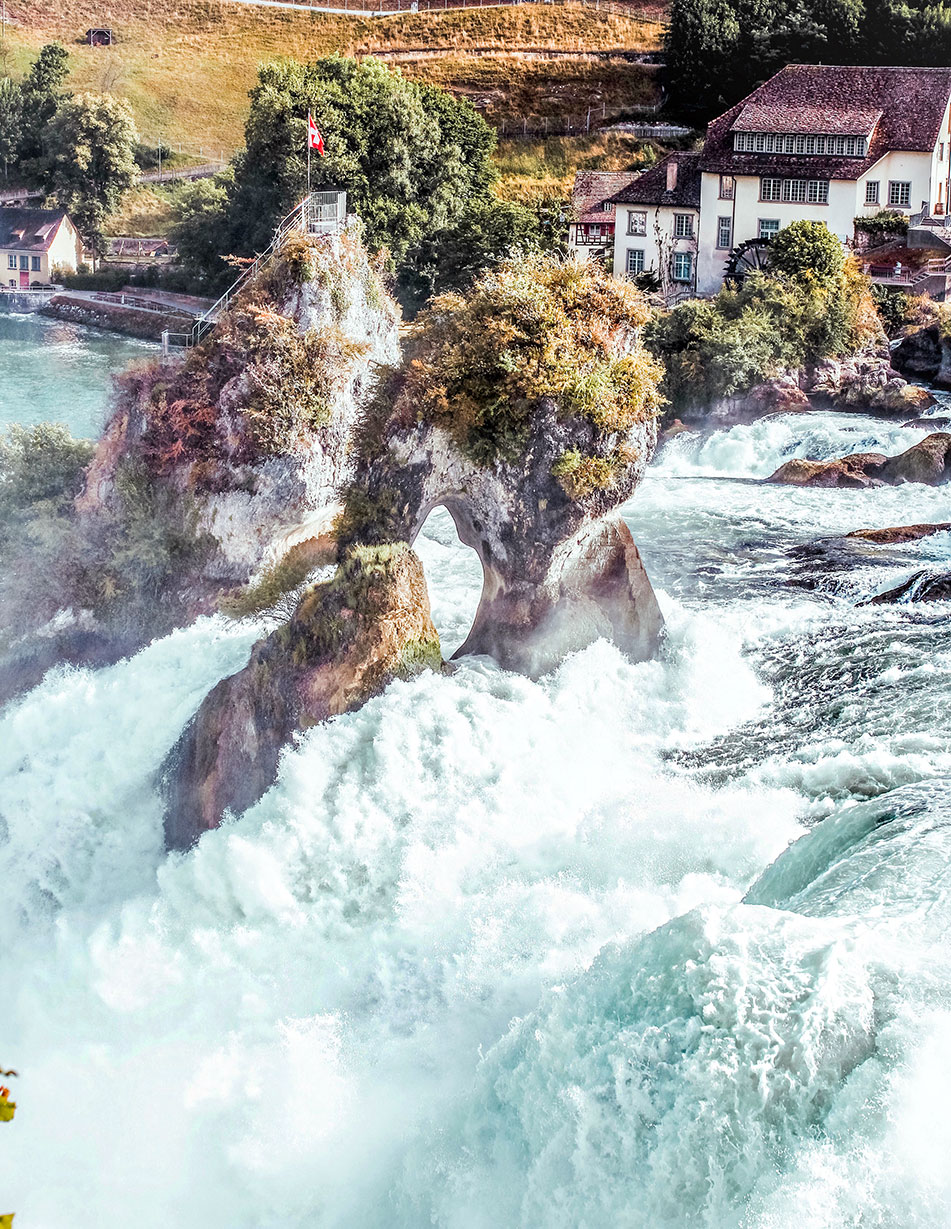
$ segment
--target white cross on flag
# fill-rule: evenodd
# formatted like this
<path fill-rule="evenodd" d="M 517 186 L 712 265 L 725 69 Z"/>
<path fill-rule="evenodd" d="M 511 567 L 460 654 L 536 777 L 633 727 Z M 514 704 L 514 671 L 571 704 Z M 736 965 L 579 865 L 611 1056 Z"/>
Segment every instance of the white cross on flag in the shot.
<path fill-rule="evenodd" d="M 308 113 L 308 148 L 316 150 L 319 155 L 324 156 L 325 152 L 323 138 L 310 113 Z"/>

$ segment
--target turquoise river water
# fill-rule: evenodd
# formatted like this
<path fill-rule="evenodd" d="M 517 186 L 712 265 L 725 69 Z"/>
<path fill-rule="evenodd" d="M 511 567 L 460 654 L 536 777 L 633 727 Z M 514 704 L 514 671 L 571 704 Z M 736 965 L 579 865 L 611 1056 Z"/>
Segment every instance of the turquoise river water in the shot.
<path fill-rule="evenodd" d="M 867 552 L 847 570 L 823 572 L 796 548 L 853 529 L 951 519 L 948 488 L 805 490 L 758 484 L 784 458 L 903 448 L 925 433 L 868 417 L 817 412 L 779 417 L 669 444 L 625 511 L 663 604 L 669 631 L 661 658 L 638 666 L 599 642 L 535 683 L 479 659 L 463 660 L 454 674 L 396 683 L 360 711 L 309 730 L 284 756 L 277 782 L 259 804 L 182 855 L 165 856 L 155 772 L 209 687 L 242 665 L 258 630 L 208 617 L 106 670 L 57 672 L 0 714 L 0 1062 L 19 1068 L 17 1120 L 0 1130 L 0 1211 L 16 1209 L 21 1229 L 424 1229 L 926 1229 L 951 1225 L 951 731 L 951 620 L 948 605 L 869 607 L 856 602 L 919 567 L 951 564 L 951 534 Z M 480 571 L 444 514 L 434 513 L 419 545 L 446 651 L 463 639 L 479 593 Z M 80 335 L 75 359 L 19 409 L 71 406 L 70 371 L 88 391 L 116 360 Z M 0 371 L 10 379 L 16 351 L 0 347 Z"/>

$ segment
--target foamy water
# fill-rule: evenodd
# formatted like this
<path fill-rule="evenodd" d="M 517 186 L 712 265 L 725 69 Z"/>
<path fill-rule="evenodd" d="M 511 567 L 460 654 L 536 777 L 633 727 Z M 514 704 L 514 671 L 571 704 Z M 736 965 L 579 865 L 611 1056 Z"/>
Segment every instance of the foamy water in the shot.
<path fill-rule="evenodd" d="M 58 673 L 0 716 L 0 975 L 5 986 L 1 1062 L 19 1068 L 17 1117 L 0 1139 L 0 1200 L 25 1226 L 206 1229 L 596 1227 L 743 1229 L 940 1226 L 951 1223 L 951 1007 L 948 975 L 951 634 L 947 607 L 855 607 L 856 600 L 951 556 L 949 535 L 859 556 L 853 568 L 806 577 L 795 547 L 858 528 L 951 518 L 947 490 L 913 486 L 872 491 L 810 491 L 749 483 L 787 455 L 825 455 L 919 438 L 889 423 L 814 412 L 734 429 L 663 453 L 626 511 L 669 620 L 662 658 L 638 666 L 599 642 L 535 683 L 469 658 L 452 675 L 396 683 L 360 711 L 308 731 L 283 757 L 278 781 L 259 804 L 182 855 L 164 856 L 154 773 L 207 688 L 244 661 L 254 631 L 208 618 L 105 671 Z M 479 593 L 479 564 L 436 512 L 419 543 L 447 652 L 464 638 Z"/>

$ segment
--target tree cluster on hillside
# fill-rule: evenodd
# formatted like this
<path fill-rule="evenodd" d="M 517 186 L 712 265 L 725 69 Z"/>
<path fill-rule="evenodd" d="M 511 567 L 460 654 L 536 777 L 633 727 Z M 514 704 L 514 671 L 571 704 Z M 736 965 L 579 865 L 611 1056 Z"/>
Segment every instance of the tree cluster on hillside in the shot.
<path fill-rule="evenodd" d="M 791 63 L 939 66 L 951 63 L 951 7 L 929 0 L 799 0 L 673 0 L 666 47 L 668 91 L 673 110 L 701 122 L 723 112 L 772 74 Z"/>
<path fill-rule="evenodd" d="M 539 247 L 540 224 L 531 210 L 497 201 L 491 190 L 496 173 L 491 159 L 496 135 L 471 105 L 434 86 L 412 82 L 377 61 L 332 56 L 307 64 L 286 61 L 262 66 L 252 92 L 245 147 L 223 175 L 182 195 L 180 220 L 173 234 L 186 267 L 215 287 L 227 276 L 226 256 L 248 256 L 265 249 L 279 221 L 300 201 L 307 189 L 307 115 L 311 113 L 324 138 L 325 156 L 311 155 L 311 189 L 345 189 L 349 208 L 361 218 L 368 248 L 386 252 L 404 302 L 413 309 L 434 294 L 464 285 L 477 271 L 513 252 Z"/>
<path fill-rule="evenodd" d="M 20 182 L 43 189 L 49 204 L 67 209 L 87 243 L 96 251 L 102 250 L 102 224 L 137 178 L 135 155 L 139 140 L 129 105 L 109 95 L 83 93 L 73 96 L 64 89 L 68 71 L 68 52 L 56 43 L 44 45 L 23 81 L 7 77 L 0 79 L 0 154 L 6 175 L 12 169 Z"/>
<path fill-rule="evenodd" d="M 689 301 L 651 320 L 645 332 L 646 346 L 665 365 L 664 392 L 674 412 L 711 405 L 715 400 L 748 390 L 783 369 L 795 369 L 829 357 L 843 357 L 882 339 L 882 328 L 867 280 L 823 222 L 801 221 L 782 229 L 771 244 L 770 272 L 748 275 L 739 286 L 726 284 L 713 299 Z"/>

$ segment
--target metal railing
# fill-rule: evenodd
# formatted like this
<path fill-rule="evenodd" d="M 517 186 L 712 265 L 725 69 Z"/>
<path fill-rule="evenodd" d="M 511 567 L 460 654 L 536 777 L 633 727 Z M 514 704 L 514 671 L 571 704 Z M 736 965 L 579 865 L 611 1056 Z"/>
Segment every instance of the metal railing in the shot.
<path fill-rule="evenodd" d="M 108 302 L 145 311 L 161 313 L 167 315 L 182 315 L 187 317 L 188 313 L 167 303 L 121 292 L 101 292 L 92 293 L 92 298 L 97 301 Z"/>
<path fill-rule="evenodd" d="M 270 243 L 239 276 L 211 307 L 198 317 L 189 333 L 162 332 L 163 353 L 167 356 L 171 344 L 189 349 L 197 345 L 215 325 L 241 288 L 256 275 L 290 232 L 296 230 L 307 235 L 324 234 L 339 234 L 346 222 L 346 192 L 324 191 L 308 194 L 279 224 Z"/>

